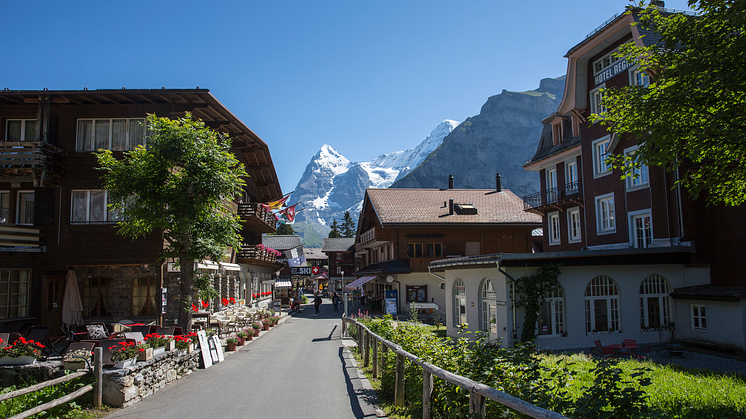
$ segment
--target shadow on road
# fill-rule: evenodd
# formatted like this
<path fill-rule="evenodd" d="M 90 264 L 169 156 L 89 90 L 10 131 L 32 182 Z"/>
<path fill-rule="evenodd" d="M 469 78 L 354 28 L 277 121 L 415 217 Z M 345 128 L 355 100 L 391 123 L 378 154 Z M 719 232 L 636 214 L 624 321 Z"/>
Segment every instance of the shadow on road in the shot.
<path fill-rule="evenodd" d="M 312 342 L 324 341 L 328 341 L 332 340 L 332 336 L 337 327 L 337 325 L 334 325 L 333 329 L 332 329 L 327 337 L 321 338 L 316 338 L 312 339 Z"/>
<path fill-rule="evenodd" d="M 339 349 L 339 357 L 341 361 L 345 378 L 348 393 L 352 410 L 356 419 L 372 418 L 376 418 L 375 409 L 369 406 L 372 413 L 366 414 L 365 413 L 360 403 L 359 397 L 365 396 L 365 390 L 363 389 L 358 376 L 356 366 L 350 361 L 351 354 L 345 355 L 345 348 L 341 347 Z M 351 378 L 352 374 L 355 378 Z"/>

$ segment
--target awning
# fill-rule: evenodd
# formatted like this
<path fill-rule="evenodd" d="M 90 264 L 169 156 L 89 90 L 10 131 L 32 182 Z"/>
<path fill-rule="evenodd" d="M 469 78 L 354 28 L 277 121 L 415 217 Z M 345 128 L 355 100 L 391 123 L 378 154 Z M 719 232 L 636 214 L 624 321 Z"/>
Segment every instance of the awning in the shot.
<path fill-rule="evenodd" d="M 220 263 L 220 266 L 228 271 L 240 271 L 241 269 L 240 265 L 231 263 Z"/>
<path fill-rule="evenodd" d="M 377 278 L 377 276 L 363 276 L 348 284 L 344 287 L 351 290 L 356 289 L 362 285 L 366 284 L 368 282 Z"/>
<path fill-rule="evenodd" d="M 279 280 L 275 282 L 275 288 L 291 288 L 292 286 L 291 281 L 287 280 Z"/>

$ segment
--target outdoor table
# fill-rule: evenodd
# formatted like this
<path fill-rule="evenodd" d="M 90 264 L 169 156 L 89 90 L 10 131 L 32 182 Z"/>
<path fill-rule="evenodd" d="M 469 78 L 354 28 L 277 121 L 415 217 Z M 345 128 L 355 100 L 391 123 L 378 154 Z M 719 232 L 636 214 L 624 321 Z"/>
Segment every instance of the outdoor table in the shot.
<path fill-rule="evenodd" d="M 635 345 L 614 344 L 610 344 L 609 347 L 613 348 L 615 352 L 621 352 L 622 349 L 626 349 L 629 350 L 629 353 L 636 353 L 637 349 L 639 349 L 639 346 L 635 344 Z"/>

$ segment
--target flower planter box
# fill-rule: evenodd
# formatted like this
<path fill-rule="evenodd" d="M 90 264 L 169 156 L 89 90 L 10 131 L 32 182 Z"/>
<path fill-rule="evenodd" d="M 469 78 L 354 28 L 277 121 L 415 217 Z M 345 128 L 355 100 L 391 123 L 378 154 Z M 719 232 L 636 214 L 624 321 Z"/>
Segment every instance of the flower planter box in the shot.
<path fill-rule="evenodd" d="M 165 349 L 167 351 L 174 351 L 175 349 L 175 342 L 173 339 L 166 344 Z"/>
<path fill-rule="evenodd" d="M 19 357 L 0 357 L 0 365 L 23 365 L 34 364 L 37 359 L 32 356 L 21 356 Z"/>
<path fill-rule="evenodd" d="M 165 347 L 159 347 L 154 349 L 153 350 L 153 356 L 156 356 L 164 353 L 165 351 Z"/>
<path fill-rule="evenodd" d="M 154 349 L 152 348 L 148 348 L 143 352 L 139 352 L 138 354 L 137 361 L 146 361 L 153 358 L 154 354 Z"/>
<path fill-rule="evenodd" d="M 87 363 L 83 360 L 76 359 L 72 360 L 64 360 L 64 368 L 65 370 L 74 371 L 87 368 Z"/>
<path fill-rule="evenodd" d="M 187 349 L 187 353 L 191 354 L 192 353 L 195 351 L 195 345 L 193 342 L 192 345 L 191 343 Z"/>
<path fill-rule="evenodd" d="M 114 366 L 115 369 L 121 369 L 126 368 L 130 366 L 136 362 L 137 360 L 136 358 L 133 358 L 122 361 L 116 362 Z"/>

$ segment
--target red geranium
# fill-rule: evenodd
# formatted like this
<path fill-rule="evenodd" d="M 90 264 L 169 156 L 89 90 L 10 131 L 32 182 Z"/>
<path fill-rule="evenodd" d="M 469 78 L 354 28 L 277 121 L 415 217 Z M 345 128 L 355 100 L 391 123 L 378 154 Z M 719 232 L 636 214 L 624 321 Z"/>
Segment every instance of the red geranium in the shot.
<path fill-rule="evenodd" d="M 235 298 L 231 297 L 230 298 L 230 302 L 231 304 L 235 304 L 236 303 Z"/>
<path fill-rule="evenodd" d="M 203 308 L 207 308 L 209 306 L 209 302 L 202 300 L 204 301 L 201 301 L 202 306 Z"/>
<path fill-rule="evenodd" d="M 221 298 L 223 299 L 221 301 L 223 305 L 227 305 L 229 304 L 229 300 L 225 298 Z"/>
<path fill-rule="evenodd" d="M 192 310 L 195 312 L 199 311 L 198 310 L 197 306 L 194 304 L 192 304 Z"/>

